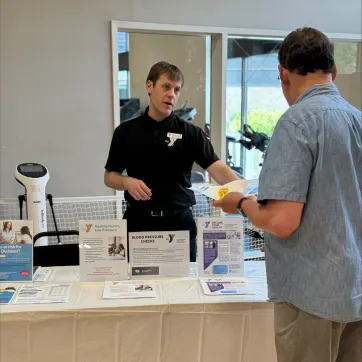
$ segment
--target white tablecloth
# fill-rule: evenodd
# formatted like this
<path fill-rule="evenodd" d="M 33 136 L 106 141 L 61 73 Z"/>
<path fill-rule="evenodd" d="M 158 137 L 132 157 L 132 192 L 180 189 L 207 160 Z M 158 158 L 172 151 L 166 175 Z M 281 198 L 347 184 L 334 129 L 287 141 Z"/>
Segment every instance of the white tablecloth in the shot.
<path fill-rule="evenodd" d="M 157 297 L 150 299 L 130 299 L 102 300 L 104 283 L 72 283 L 72 289 L 68 303 L 64 304 L 11 305 L 1 306 L 0 347 L 0 362 L 84 362 L 238 362 L 276 362 L 273 333 L 273 305 L 266 301 L 266 282 L 263 270 L 258 264 L 249 264 L 245 274 L 250 274 L 250 269 L 256 276 L 249 279 L 258 294 L 251 296 L 205 296 L 196 277 L 156 280 Z M 61 276 L 64 270 L 57 267 L 51 282 L 66 282 L 66 275 Z"/>

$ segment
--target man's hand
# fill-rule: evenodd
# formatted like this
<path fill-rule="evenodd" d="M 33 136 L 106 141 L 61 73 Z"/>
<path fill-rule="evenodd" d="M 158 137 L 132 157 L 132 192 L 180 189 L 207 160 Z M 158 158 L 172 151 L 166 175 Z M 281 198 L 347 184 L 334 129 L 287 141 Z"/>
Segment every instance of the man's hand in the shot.
<path fill-rule="evenodd" d="M 143 181 L 133 178 L 129 177 L 128 176 L 126 181 L 125 179 L 125 188 L 134 199 L 138 201 L 140 200 L 145 201 L 150 200 L 152 193 L 151 191 L 146 185 Z"/>
<path fill-rule="evenodd" d="M 240 200 L 243 196 L 244 195 L 238 192 L 231 192 L 228 194 L 223 198 L 219 200 L 215 200 L 213 203 L 214 206 L 217 207 L 221 208 L 224 212 L 231 214 L 238 214 L 237 205 Z"/>

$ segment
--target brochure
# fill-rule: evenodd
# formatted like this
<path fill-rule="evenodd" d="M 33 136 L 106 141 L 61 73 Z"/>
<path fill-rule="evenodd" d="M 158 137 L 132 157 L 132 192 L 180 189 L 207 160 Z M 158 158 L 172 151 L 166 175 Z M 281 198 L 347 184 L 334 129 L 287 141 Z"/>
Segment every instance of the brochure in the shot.
<path fill-rule="evenodd" d="M 103 299 L 112 299 L 135 298 L 156 298 L 155 281 L 138 282 L 140 281 L 107 281 L 104 288 Z"/>
<path fill-rule="evenodd" d="M 26 220 L 4 220 L 0 222 L 0 281 L 13 282 L 17 282 L 32 281 L 33 273 L 33 222 Z"/>
<path fill-rule="evenodd" d="M 243 219 L 240 217 L 216 218 L 198 218 L 198 234 L 199 276 L 213 277 L 212 276 L 236 277 L 244 275 L 244 254 L 243 231 Z"/>

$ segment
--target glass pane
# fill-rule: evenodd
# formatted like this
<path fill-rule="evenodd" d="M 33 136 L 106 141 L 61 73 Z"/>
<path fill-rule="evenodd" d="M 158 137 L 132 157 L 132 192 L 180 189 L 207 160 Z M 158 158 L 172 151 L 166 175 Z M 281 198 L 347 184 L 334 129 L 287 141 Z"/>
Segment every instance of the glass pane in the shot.
<path fill-rule="evenodd" d="M 129 98 L 129 65 L 128 67 L 129 59 L 128 38 L 128 34 L 124 32 L 118 32 L 117 35 L 118 55 L 119 65 L 118 78 L 119 92 L 120 100 L 124 100 Z"/>
<path fill-rule="evenodd" d="M 248 179 L 258 178 L 261 169 L 262 157 L 268 139 L 272 135 L 276 122 L 289 106 L 283 95 L 278 76 L 278 60 L 277 55 L 282 39 L 229 37 L 228 44 L 227 83 L 226 114 L 226 134 L 228 142 L 229 160 L 230 166 L 241 171 L 244 177 Z M 261 142 L 254 142 L 257 138 L 250 139 L 244 130 L 243 125 L 248 125 L 251 132 L 256 132 Z"/>
<path fill-rule="evenodd" d="M 338 70 L 338 74 L 351 74 L 356 72 L 357 70 L 358 47 L 358 43 L 354 42 L 344 42 L 338 41 L 340 42 L 334 42 L 335 50 L 335 60 Z"/>
<path fill-rule="evenodd" d="M 347 101 L 360 110 L 362 109 L 362 42 L 342 42 L 340 41 L 335 43 L 335 60 L 337 67 L 337 75 L 335 83 L 341 94 Z"/>
<path fill-rule="evenodd" d="M 175 65 L 180 69 L 184 77 L 184 84 L 177 102 L 174 106 L 174 112 L 181 118 L 198 126 L 204 130 L 210 122 L 210 61 L 211 57 L 210 36 L 196 36 L 130 32 L 119 39 L 119 49 L 127 51 L 119 54 L 119 71 L 118 75 L 120 96 L 120 123 L 125 122 L 144 113 L 149 104 L 149 96 L 146 89 L 146 80 L 151 67 L 161 61 L 166 61 Z M 206 181 L 204 169 L 195 164 L 193 169 L 195 173 L 191 176 L 200 181 Z"/>
<path fill-rule="evenodd" d="M 278 52 L 283 39 L 275 39 L 244 37 L 229 37 L 228 42 L 227 77 L 226 102 L 226 134 L 228 147 L 229 165 L 242 173 L 245 178 L 250 179 L 258 178 L 260 172 L 264 146 L 250 143 L 248 137 L 243 136 L 243 127 L 246 123 L 256 132 L 264 134 L 268 137 L 271 137 L 276 123 L 280 117 L 287 109 L 288 105 L 283 95 L 278 76 Z M 360 109 L 362 108 L 362 49 L 361 42 L 335 41 L 335 56 L 338 72 L 335 82 L 343 97 L 354 106 Z"/>

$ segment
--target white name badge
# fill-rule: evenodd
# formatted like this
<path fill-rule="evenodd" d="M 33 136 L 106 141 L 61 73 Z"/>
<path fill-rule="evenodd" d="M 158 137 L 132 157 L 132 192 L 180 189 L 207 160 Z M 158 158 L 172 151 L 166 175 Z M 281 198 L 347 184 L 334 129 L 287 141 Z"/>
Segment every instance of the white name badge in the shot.
<path fill-rule="evenodd" d="M 167 137 L 170 139 L 170 143 L 168 145 L 169 147 L 173 146 L 175 142 L 179 139 L 182 139 L 182 134 L 172 133 L 168 132 L 170 133 L 167 133 Z"/>
<path fill-rule="evenodd" d="M 182 134 L 172 133 L 168 132 L 170 133 L 167 133 L 167 137 L 174 139 L 175 140 L 184 138 L 183 137 L 183 135 Z"/>

